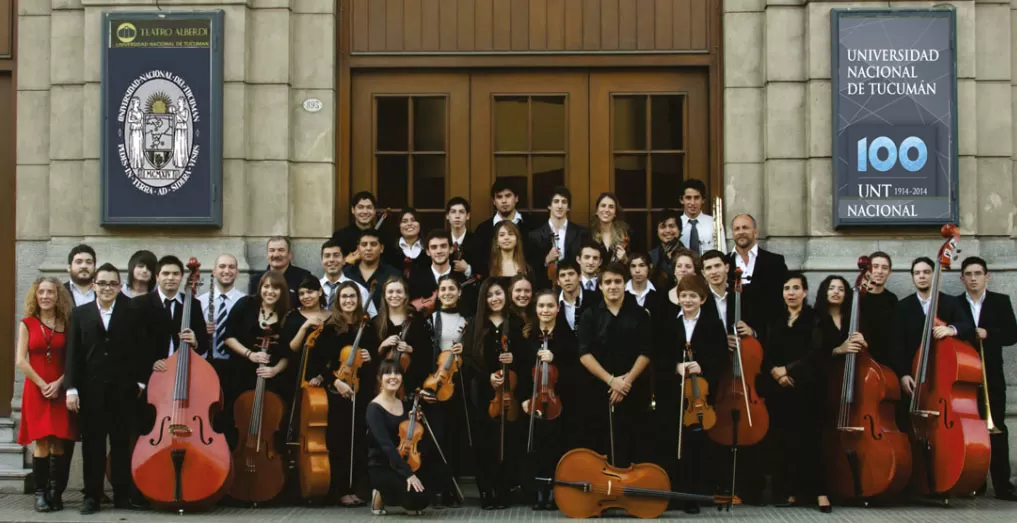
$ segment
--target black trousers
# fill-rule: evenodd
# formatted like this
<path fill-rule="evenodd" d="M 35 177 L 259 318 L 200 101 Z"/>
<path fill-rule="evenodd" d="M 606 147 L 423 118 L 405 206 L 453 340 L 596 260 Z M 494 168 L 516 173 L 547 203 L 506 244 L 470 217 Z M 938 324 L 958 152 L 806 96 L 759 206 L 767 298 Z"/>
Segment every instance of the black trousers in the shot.
<path fill-rule="evenodd" d="M 1002 376 L 996 376 L 988 381 L 989 387 L 989 408 L 994 425 L 1000 430 L 1000 434 L 990 434 L 991 455 L 990 474 L 994 491 L 997 495 L 1014 491 L 1014 487 L 1010 482 L 1011 473 L 1008 434 L 1008 430 L 1005 424 L 1006 392 L 1006 386 Z M 979 409 L 984 417 L 984 392 L 979 391 Z"/>
<path fill-rule="evenodd" d="M 363 498 L 367 494 L 364 480 L 367 467 L 367 440 L 366 407 L 371 398 L 366 389 L 362 389 L 355 397 L 355 417 L 353 413 L 354 402 L 330 391 L 328 395 L 329 410 L 326 431 L 326 440 L 329 451 L 331 474 L 330 495 L 337 496 L 355 494 Z M 350 482 L 351 459 L 354 481 Z"/>
<path fill-rule="evenodd" d="M 434 438 L 426 430 L 420 445 L 423 460 L 422 469 L 429 482 L 425 484 L 435 493 L 454 493 L 456 489 L 452 478 L 460 476 L 457 472 L 461 464 L 460 456 L 465 445 L 466 435 L 458 428 L 459 420 L 462 416 L 462 400 L 454 395 L 449 401 L 432 404 L 422 402 L 421 407 L 427 420 L 427 427 L 433 432 Z M 460 418 L 454 417 L 455 407 L 459 408 Z M 440 448 L 434 444 L 436 439 Z"/>
<path fill-rule="evenodd" d="M 406 511 L 422 510 L 428 506 L 430 493 L 425 482 L 423 492 L 407 491 L 406 479 L 390 467 L 376 466 L 370 466 L 367 471 L 371 488 L 379 491 L 386 506 L 402 506 Z"/>
<path fill-rule="evenodd" d="M 520 421 L 510 422 L 506 420 L 504 424 L 504 441 L 502 439 L 500 418 L 493 420 L 484 412 L 477 411 L 475 415 L 471 413 L 473 423 L 474 452 L 477 487 L 482 493 L 493 490 L 506 493 L 521 482 L 520 474 L 521 458 L 525 450 L 525 428 Z M 502 454 L 502 440 L 504 445 Z"/>
<path fill-rule="evenodd" d="M 81 409 L 79 419 L 81 428 L 84 490 L 85 495 L 99 500 L 103 493 L 103 485 L 106 467 L 106 444 L 109 439 L 111 480 L 115 497 L 125 499 L 130 496 L 132 487 L 130 434 L 133 428 L 138 390 L 136 383 L 110 383 L 106 384 L 91 384 L 80 390 Z"/>
<path fill-rule="evenodd" d="M 780 502 L 790 496 L 811 497 L 827 494 L 820 450 L 821 428 L 826 417 L 818 402 L 813 400 L 819 396 L 816 390 L 795 388 L 776 391 L 766 399 L 770 415 L 770 428 L 764 443 L 769 450 L 770 468 L 774 475 L 774 494 Z"/>
<path fill-rule="evenodd" d="M 565 451 L 565 442 L 563 438 L 563 421 L 561 417 L 554 420 L 534 420 L 533 452 L 530 452 L 526 449 L 522 472 L 527 492 L 534 492 L 539 489 L 549 490 L 550 486 L 535 482 L 535 477 L 553 478 L 557 465 Z M 526 429 L 524 444 L 528 443 L 529 435 L 529 416 L 521 420 Z"/>
<path fill-rule="evenodd" d="M 650 415 L 648 386 L 645 390 L 635 387 L 621 403 L 615 405 L 612 414 L 605 388 L 601 385 L 589 387 L 584 403 L 585 419 L 585 427 L 574 435 L 573 447 L 588 448 L 607 456 L 609 462 L 619 467 L 625 467 L 632 463 L 652 462 L 656 456 L 658 447 L 655 441 L 655 419 Z M 612 457 L 612 433 L 614 454 Z"/>

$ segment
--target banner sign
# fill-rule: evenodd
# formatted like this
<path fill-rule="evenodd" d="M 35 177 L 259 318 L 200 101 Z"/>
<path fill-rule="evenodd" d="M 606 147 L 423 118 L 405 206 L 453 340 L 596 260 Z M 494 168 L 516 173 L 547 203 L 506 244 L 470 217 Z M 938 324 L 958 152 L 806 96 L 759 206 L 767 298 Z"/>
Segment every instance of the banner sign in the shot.
<path fill-rule="evenodd" d="M 222 226 L 222 49 L 223 11 L 135 13 L 117 12 L 104 13 L 102 61 L 101 207 L 103 225 L 201 225 Z"/>
<path fill-rule="evenodd" d="M 956 42 L 955 10 L 951 9 L 869 10 L 835 9 L 831 11 L 832 33 L 833 151 L 833 217 L 835 226 L 882 226 L 939 225 L 958 222 L 958 166 Z"/>

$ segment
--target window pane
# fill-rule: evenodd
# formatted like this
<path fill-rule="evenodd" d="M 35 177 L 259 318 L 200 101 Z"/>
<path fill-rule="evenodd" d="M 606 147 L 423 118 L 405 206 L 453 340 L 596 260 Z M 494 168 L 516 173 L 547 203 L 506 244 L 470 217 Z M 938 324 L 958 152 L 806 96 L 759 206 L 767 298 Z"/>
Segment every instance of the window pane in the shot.
<path fill-rule="evenodd" d="M 413 206 L 418 209 L 442 209 L 445 201 L 445 155 L 413 155 Z"/>
<path fill-rule="evenodd" d="M 440 211 L 423 212 L 418 211 L 418 217 L 421 227 L 421 242 L 425 238 L 430 231 L 436 230 L 444 228 L 445 218 L 444 210 Z"/>
<path fill-rule="evenodd" d="M 409 206 L 408 195 L 408 157 L 403 155 L 377 156 L 377 196 L 379 201 L 384 203 L 385 207 L 400 208 Z"/>
<path fill-rule="evenodd" d="M 653 150 L 683 150 L 683 105 L 684 97 L 679 95 L 651 97 L 651 115 L 652 125 L 651 134 Z"/>
<path fill-rule="evenodd" d="M 646 208 L 646 190 L 647 186 L 646 173 L 646 155 L 633 155 L 629 156 L 619 155 L 614 158 L 615 168 L 615 177 L 614 181 L 615 191 L 623 208 Z"/>
<path fill-rule="evenodd" d="M 616 96 L 614 100 L 614 119 L 613 123 L 614 145 L 614 150 L 646 150 L 646 96 Z"/>
<path fill-rule="evenodd" d="M 498 179 L 507 179 L 509 185 L 515 193 L 519 195 L 519 202 L 517 207 L 522 208 L 529 208 L 527 185 L 527 156 L 496 156 L 495 161 L 495 174 Z"/>
<path fill-rule="evenodd" d="M 647 251 L 648 227 L 647 223 L 648 213 L 644 211 L 639 211 L 633 212 L 625 211 L 625 220 L 630 228 L 630 235 L 629 252 Z"/>
<path fill-rule="evenodd" d="M 495 151 L 528 151 L 528 116 L 527 97 L 497 96 L 495 100 L 494 108 L 495 128 Z"/>
<path fill-rule="evenodd" d="M 446 130 L 445 121 L 445 99 L 440 97 L 413 98 L 414 140 L 414 151 L 444 151 Z"/>
<path fill-rule="evenodd" d="M 532 100 L 532 151 L 564 151 L 566 139 L 565 96 L 541 97 L 534 96 Z"/>
<path fill-rule="evenodd" d="M 532 157 L 533 175 L 533 207 L 542 209 L 546 208 L 554 188 L 565 184 L 565 156 L 536 156 Z"/>
<path fill-rule="evenodd" d="M 408 151 L 408 97 L 380 97 L 376 98 L 377 106 L 377 151 Z"/>
<path fill-rule="evenodd" d="M 680 188 L 683 181 L 683 154 L 651 154 L 652 174 L 652 208 L 675 208 L 680 207 Z"/>

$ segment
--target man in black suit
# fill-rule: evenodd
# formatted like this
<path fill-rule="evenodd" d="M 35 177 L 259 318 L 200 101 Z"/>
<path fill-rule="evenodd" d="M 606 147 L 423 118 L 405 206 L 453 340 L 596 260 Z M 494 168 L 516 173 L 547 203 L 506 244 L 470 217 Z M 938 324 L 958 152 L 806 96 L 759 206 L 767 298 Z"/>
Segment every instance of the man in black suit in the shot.
<path fill-rule="evenodd" d="M 996 499 L 1017 501 L 1017 493 L 1014 486 L 1010 481 L 1010 469 L 1007 426 L 1005 426 L 1006 386 L 1003 370 L 1003 347 L 1017 344 L 1017 321 L 1009 296 L 986 290 L 990 277 L 986 262 L 980 257 L 967 257 L 962 264 L 960 277 L 967 291 L 957 297 L 963 316 L 975 326 L 972 341 L 975 348 L 983 350 L 983 361 L 988 389 L 989 409 L 993 422 L 1000 432 L 990 435 L 991 451 L 990 473 Z M 979 400 L 979 406 L 983 407 L 983 402 Z M 979 399 L 984 397 L 980 392 Z"/>
<path fill-rule="evenodd" d="M 199 354 L 204 354 L 208 348 L 208 336 L 200 302 L 192 296 L 191 306 L 190 325 L 181 327 L 184 295 L 180 288 L 184 277 L 183 264 L 178 257 L 170 255 L 160 258 L 157 264 L 157 288 L 150 293 L 132 298 L 131 305 L 136 312 L 136 335 L 141 361 L 141 382 L 147 385 L 152 372 L 163 372 L 167 370 L 166 359 L 180 348 L 182 343 L 187 343 Z M 143 426 L 139 431 L 144 432 Z"/>
<path fill-rule="evenodd" d="M 896 306 L 895 315 L 896 331 L 895 352 L 893 369 L 900 378 L 902 392 L 908 396 L 914 393 L 915 381 L 912 375 L 912 366 L 914 357 L 921 342 L 927 314 L 932 301 L 931 290 L 933 285 L 934 263 L 929 257 L 919 257 L 912 261 L 911 272 L 916 292 L 900 300 Z M 947 324 L 934 327 L 933 338 L 937 340 L 952 336 L 964 339 L 970 339 L 974 332 L 973 323 L 965 318 L 963 311 L 955 298 L 940 291 L 938 299 L 938 308 L 933 314 Z"/>
<path fill-rule="evenodd" d="M 733 294 L 728 292 L 727 281 L 728 281 L 729 265 L 727 257 L 720 250 L 709 250 L 704 253 L 701 259 L 703 277 L 709 285 L 709 292 L 703 306 L 703 310 L 717 315 L 726 331 L 731 333 L 727 326 L 734 322 L 735 302 Z"/>
<path fill-rule="evenodd" d="M 758 227 L 755 218 L 748 214 L 737 214 L 732 221 L 732 232 L 735 248 L 729 255 L 729 271 L 728 280 L 733 283 L 735 268 L 742 269 L 742 318 L 748 325 L 756 327 L 757 332 L 761 326 L 768 325 L 775 315 L 785 310 L 782 294 L 783 283 L 788 270 L 783 256 L 763 249 L 758 246 Z"/>
<path fill-rule="evenodd" d="M 106 263 L 97 270 L 95 279 L 96 301 L 76 307 L 71 314 L 67 340 L 67 349 L 64 385 L 67 390 L 66 404 L 69 411 L 78 412 L 81 432 L 85 496 L 81 511 L 84 515 L 99 511 L 103 490 L 107 437 L 109 438 L 111 482 L 114 490 L 114 505 L 118 508 L 130 508 L 132 484 L 130 466 L 130 447 L 129 436 L 142 384 L 142 355 L 133 341 L 134 321 L 129 298 L 121 293 L 119 272 L 112 264 Z"/>
<path fill-rule="evenodd" d="M 476 261 L 473 265 L 474 271 L 481 274 L 487 275 L 489 271 L 491 245 L 494 240 L 494 228 L 499 222 L 507 220 L 512 221 L 520 230 L 520 241 L 526 256 L 528 247 L 526 241 L 531 226 L 523 220 L 523 216 L 516 209 L 519 199 L 518 195 L 511 186 L 506 178 L 496 178 L 490 192 L 494 207 L 496 211 L 493 217 L 480 223 L 475 230 L 476 239 L 479 243 Z"/>
<path fill-rule="evenodd" d="M 586 229 L 568 220 L 572 195 L 568 188 L 560 186 L 554 189 L 548 206 L 549 214 L 549 221 L 530 231 L 529 236 L 529 243 L 530 265 L 536 269 L 535 284 L 538 289 L 552 287 L 554 282 L 550 281 L 545 271 L 538 269 L 544 267 L 548 267 L 552 262 L 577 258 L 581 244 L 589 237 Z"/>
<path fill-rule="evenodd" d="M 68 255 L 68 271 L 70 280 L 64 284 L 73 299 L 75 307 L 94 301 L 96 297 L 92 284 L 96 265 L 96 255 L 94 249 L 86 244 L 80 244 L 71 249 Z"/>
<path fill-rule="evenodd" d="M 450 199 L 446 205 L 446 219 L 449 225 L 449 230 L 451 241 L 450 262 L 454 272 L 462 274 L 464 279 L 470 278 L 474 274 L 476 259 L 482 246 L 473 232 L 468 230 L 471 209 L 470 204 L 465 198 L 457 196 Z M 485 247 L 490 248 L 490 244 Z"/>
<path fill-rule="evenodd" d="M 598 286 L 595 290 L 585 290 L 581 284 L 580 268 L 576 262 L 569 260 L 563 260 L 558 266 L 558 286 L 561 290 L 559 297 L 559 320 L 565 323 L 575 332 L 582 313 L 600 303 L 603 298 Z M 594 248 L 599 257 L 600 252 L 598 248 Z"/>
<path fill-rule="evenodd" d="M 259 281 L 266 271 L 272 270 L 282 273 L 289 289 L 291 303 L 299 303 L 296 292 L 301 281 L 306 277 L 311 276 L 311 272 L 292 264 L 293 255 L 291 249 L 291 240 L 285 236 L 274 236 L 268 239 L 266 256 L 268 263 L 268 268 L 264 271 L 251 275 L 248 294 L 254 296 L 260 296 Z"/>

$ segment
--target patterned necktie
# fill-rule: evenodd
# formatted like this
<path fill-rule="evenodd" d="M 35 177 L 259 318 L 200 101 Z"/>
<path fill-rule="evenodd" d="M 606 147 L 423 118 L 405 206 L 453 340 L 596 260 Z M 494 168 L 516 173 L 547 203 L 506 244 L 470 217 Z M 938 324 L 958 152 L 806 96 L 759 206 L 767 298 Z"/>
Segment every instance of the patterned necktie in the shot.
<path fill-rule="evenodd" d="M 326 308 L 330 310 L 333 306 L 335 299 L 335 293 L 338 283 L 328 282 L 326 281 L 325 285 L 327 286 L 328 290 L 327 298 L 326 303 Z"/>
<path fill-rule="evenodd" d="M 689 219 L 689 226 L 691 227 L 689 241 L 689 249 L 696 253 L 700 253 L 700 242 L 698 230 L 697 226 L 698 220 L 696 219 Z"/>
<path fill-rule="evenodd" d="M 228 295 L 224 293 L 220 295 L 222 303 L 220 305 L 218 315 L 215 321 L 215 330 L 214 334 L 215 340 L 215 356 L 218 358 L 226 358 L 227 354 L 224 343 L 226 338 L 225 333 L 227 314 L 227 305 Z"/>

